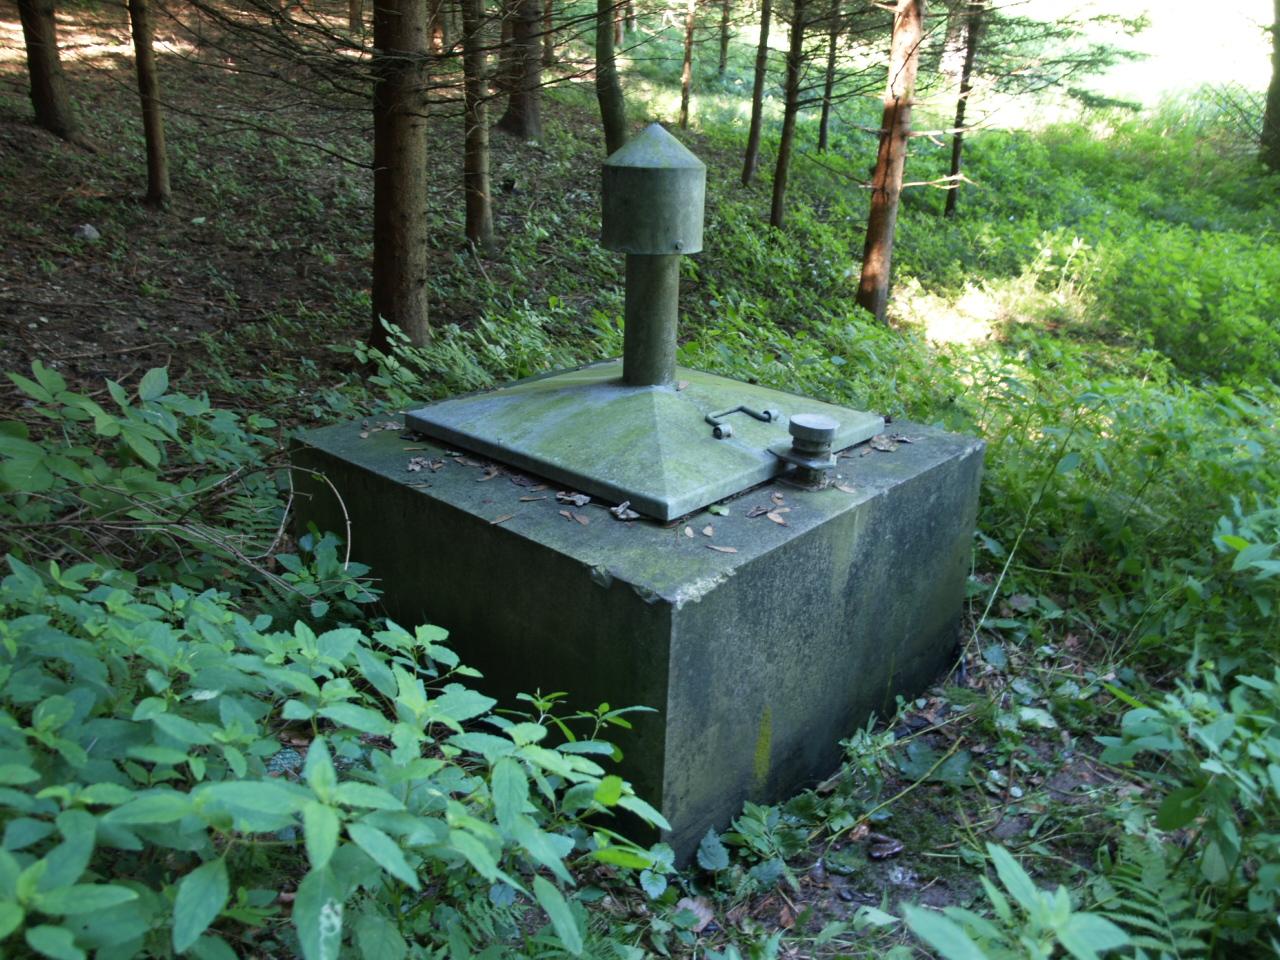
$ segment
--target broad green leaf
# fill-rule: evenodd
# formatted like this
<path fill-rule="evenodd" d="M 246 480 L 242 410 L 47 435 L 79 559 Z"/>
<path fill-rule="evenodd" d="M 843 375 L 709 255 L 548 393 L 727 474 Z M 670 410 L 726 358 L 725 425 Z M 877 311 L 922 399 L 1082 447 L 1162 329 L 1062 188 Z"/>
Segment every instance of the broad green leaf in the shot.
<path fill-rule="evenodd" d="M 610 846 L 596 849 L 591 855 L 596 860 L 629 869 L 635 869 L 646 870 L 653 865 L 650 857 L 627 847 Z"/>
<path fill-rule="evenodd" d="M 609 775 L 602 779 L 595 792 L 594 799 L 603 806 L 614 806 L 619 802 L 623 794 L 624 782 L 621 777 L 614 775 Z"/>
<path fill-rule="evenodd" d="M 699 845 L 696 856 L 697 863 L 704 869 L 713 872 L 727 868 L 730 861 L 729 854 L 718 835 L 713 828 L 709 828 Z"/>
<path fill-rule="evenodd" d="M 903 914 L 907 925 L 915 935 L 932 947 L 946 960 L 988 960 L 987 955 L 974 943 L 957 923 L 935 911 L 907 905 L 903 907 Z"/>
<path fill-rule="evenodd" d="M 445 687 L 441 695 L 430 702 L 430 706 L 434 714 L 460 722 L 471 719 L 489 711 L 496 704 L 497 700 L 456 684 L 451 684 Z"/>
<path fill-rule="evenodd" d="M 179 884 L 174 907 L 172 937 L 174 949 L 180 953 L 189 948 L 208 927 L 223 909 L 229 898 L 229 880 L 225 860 L 221 857 L 204 864 L 187 875 Z"/>
<path fill-rule="evenodd" d="M 166 713 L 158 713 L 151 718 L 153 722 L 162 732 L 187 745 L 211 745 L 215 743 L 213 737 L 203 726 L 185 718 L 177 715 Z"/>
<path fill-rule="evenodd" d="M 640 886 L 647 896 L 654 900 L 661 897 L 668 887 L 668 881 L 664 875 L 646 869 L 640 873 Z"/>
<path fill-rule="evenodd" d="M 0 905 L 0 941 L 8 936 L 21 925 L 25 917 L 25 912 L 17 903 L 10 901 L 2 901 Z"/>
<path fill-rule="evenodd" d="M 29 927 L 25 932 L 26 943 L 36 952 L 53 960 L 84 960 L 86 954 L 75 945 L 73 932 L 65 928 L 48 925 Z"/>
<path fill-rule="evenodd" d="M 538 903 L 547 914 L 556 933 L 565 949 L 574 956 L 581 955 L 583 948 L 583 933 L 568 903 L 560 891 L 552 883 L 541 876 L 535 876 L 533 882 L 533 890 Z"/>
<path fill-rule="evenodd" d="M 157 400 L 167 391 L 169 384 L 167 370 L 162 367 L 149 369 L 139 382 L 138 391 L 138 398 L 145 402 Z"/>
<path fill-rule="evenodd" d="M 662 814 L 649 803 L 637 796 L 628 794 L 623 796 L 618 802 L 618 806 L 640 817 L 648 823 L 662 830 L 670 830 L 670 824 Z"/>
<path fill-rule="evenodd" d="M 1158 809 L 1155 820 L 1156 826 L 1160 829 L 1166 831 L 1178 830 L 1190 823 L 1201 809 L 1199 800 L 1203 790 L 1195 787 L 1185 787 L 1170 792 L 1165 798 Z"/>
<path fill-rule="evenodd" d="M 1128 945 L 1130 940 L 1127 934 L 1112 922 L 1096 914 L 1078 913 L 1072 915 L 1065 926 L 1057 931 L 1059 942 L 1077 960 L 1094 960 L 1098 955 Z"/>
<path fill-rule="evenodd" d="M 376 913 L 366 912 L 360 916 L 355 925 L 356 944 L 362 960 L 402 960 L 407 956 L 408 946 L 396 926 L 391 920 Z"/>
<path fill-rule="evenodd" d="M 500 758 L 493 765 L 491 775 L 491 793 L 497 820 L 504 830 L 510 830 L 518 816 L 520 816 L 528 799 L 528 783 L 523 769 L 518 762 L 510 758 Z"/>
<path fill-rule="evenodd" d="M 567 885 L 573 882 L 562 861 L 572 852 L 573 844 L 571 839 L 541 830 L 530 817 L 520 816 L 514 822 L 512 831 L 516 840 L 534 860 L 551 870 L 557 878 Z"/>
<path fill-rule="evenodd" d="M 347 727 L 376 736 L 385 736 L 390 733 L 391 725 L 387 718 L 374 710 L 348 703 L 336 703 L 318 710 L 319 715 L 333 721 L 341 726 Z"/>
<path fill-rule="evenodd" d="M 337 776 L 328 747 L 323 737 L 316 737 L 308 748 L 303 773 L 308 784 L 322 801 L 328 802 L 337 783 Z"/>
<path fill-rule="evenodd" d="M 347 824 L 347 833 L 355 843 L 387 872 L 416 891 L 420 888 L 418 877 L 406 860 L 398 845 L 384 832 L 366 824 L 357 822 Z"/>
<path fill-rule="evenodd" d="M 322 803 L 312 801 L 307 803 L 303 809 L 304 843 L 313 869 L 323 869 L 328 863 L 338 843 L 341 822 L 337 811 Z"/>
<path fill-rule="evenodd" d="M 384 789 L 358 781 L 348 781 L 340 784 L 334 792 L 334 799 L 342 805 L 381 810 L 402 810 L 405 806 L 400 800 Z"/>
<path fill-rule="evenodd" d="M 138 795 L 131 801 L 108 812 L 102 818 L 104 822 L 124 824 L 163 824 L 177 821 L 193 812 L 194 805 L 189 795 L 169 790 L 159 790 Z"/>
<path fill-rule="evenodd" d="M 35 905 L 41 912 L 52 915 L 72 915 L 90 913 L 110 908 L 137 898 L 137 892 L 122 886 L 87 884 L 75 884 L 37 895 Z"/>
<path fill-rule="evenodd" d="M 1031 878 L 1011 854 L 1001 846 L 988 843 L 986 847 L 988 854 L 992 860 L 1002 884 L 1023 909 L 1031 912 L 1037 907 L 1041 899 L 1039 892 Z"/>
<path fill-rule="evenodd" d="M 297 933 L 304 960 L 337 960 L 341 949 L 344 907 L 341 884 L 329 868 L 311 870 L 298 887 L 292 912 L 292 921 Z"/>
<path fill-rule="evenodd" d="M 449 831 L 448 845 L 464 856 L 485 879 L 492 881 L 501 879 L 502 874 L 492 853 L 481 841 L 471 834 L 456 829 Z"/>
<path fill-rule="evenodd" d="M 39 774 L 33 769 L 24 765 L 12 764 L 0 764 L 0 785 L 21 785 L 33 782 L 39 779 Z"/>

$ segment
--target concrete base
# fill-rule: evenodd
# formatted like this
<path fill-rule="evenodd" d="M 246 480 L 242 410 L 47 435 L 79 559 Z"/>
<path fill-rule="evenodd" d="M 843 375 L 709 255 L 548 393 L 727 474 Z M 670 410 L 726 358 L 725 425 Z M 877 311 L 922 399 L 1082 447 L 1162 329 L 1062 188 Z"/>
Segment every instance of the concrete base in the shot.
<path fill-rule="evenodd" d="M 294 455 L 296 464 L 323 473 L 340 492 L 351 522 L 352 555 L 380 576 L 387 613 L 403 625 L 428 622 L 446 627 L 463 661 L 485 672 L 485 691 L 505 699 L 520 691 L 569 691 L 573 707 L 646 705 L 659 712 L 634 716 L 635 730 L 609 732 L 625 753 L 621 772 L 671 820 L 670 843 L 686 858 L 710 825 L 721 829 L 748 800 L 771 803 L 834 771 L 842 756 L 838 743 L 874 714 L 891 712 L 896 694 L 913 695 L 928 685 L 953 658 L 976 513 L 983 447 L 981 441 L 897 422 L 893 429 L 915 440 L 887 453 L 856 447 L 838 463 L 839 487 L 807 492 L 776 480 L 727 501 L 728 517 L 702 511 L 676 524 L 618 521 L 601 505 L 576 508 L 556 502 L 554 485 L 538 491 L 451 458 L 431 443 L 405 441 L 395 430 L 362 434 L 356 423 L 306 433 Z M 301 470 L 295 474 L 300 520 L 334 531 L 344 530 L 343 511 L 325 482 Z M 781 496 L 785 526 L 748 512 Z M 436 472 L 408 470 L 414 457 L 446 461 Z"/>

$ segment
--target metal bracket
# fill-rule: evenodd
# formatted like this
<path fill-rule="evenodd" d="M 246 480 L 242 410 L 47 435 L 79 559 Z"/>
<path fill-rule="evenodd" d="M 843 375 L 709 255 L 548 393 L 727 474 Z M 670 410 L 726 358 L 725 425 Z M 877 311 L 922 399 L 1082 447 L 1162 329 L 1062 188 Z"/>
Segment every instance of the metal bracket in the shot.
<path fill-rule="evenodd" d="M 733 436 L 732 426 L 722 421 L 730 415 L 741 412 L 756 420 L 767 423 L 781 419 L 782 415 L 779 411 L 767 409 L 762 411 L 756 411 L 744 405 L 740 405 L 731 409 L 719 413 L 707 414 L 704 420 L 713 427 L 713 436 L 717 439 L 727 439 Z"/>

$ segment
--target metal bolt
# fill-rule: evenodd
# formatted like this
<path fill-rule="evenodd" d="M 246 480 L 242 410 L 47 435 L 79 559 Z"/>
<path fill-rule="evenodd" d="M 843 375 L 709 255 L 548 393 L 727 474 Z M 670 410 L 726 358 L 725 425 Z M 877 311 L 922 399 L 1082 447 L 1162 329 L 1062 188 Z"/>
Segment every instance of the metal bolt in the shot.
<path fill-rule="evenodd" d="M 794 479 L 799 483 L 820 485 L 824 483 L 827 470 L 833 465 L 832 446 L 840 423 L 832 417 L 820 414 L 798 414 L 789 419 L 788 430 L 792 437 L 791 455 L 796 465 Z"/>

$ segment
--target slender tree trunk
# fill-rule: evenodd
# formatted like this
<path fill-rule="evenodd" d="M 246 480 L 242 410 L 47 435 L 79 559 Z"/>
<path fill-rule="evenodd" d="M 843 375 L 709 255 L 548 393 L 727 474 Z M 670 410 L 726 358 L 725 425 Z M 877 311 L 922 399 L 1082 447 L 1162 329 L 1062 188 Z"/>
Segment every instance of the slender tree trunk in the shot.
<path fill-rule="evenodd" d="M 956 108 L 950 165 L 948 173 L 950 182 L 944 206 L 944 216 L 951 217 L 956 214 L 962 165 L 965 113 L 972 86 L 972 74 L 983 23 L 982 18 L 985 8 L 982 2 L 970 3 L 964 57 L 961 68 L 960 84 Z"/>
<path fill-rule="evenodd" d="M 553 0 L 545 0 L 543 11 L 542 66 L 552 66 L 556 61 L 555 43 L 553 19 Z"/>
<path fill-rule="evenodd" d="M 804 57 L 804 40 L 808 0 L 794 0 L 784 88 L 784 114 L 773 183 L 770 222 L 773 227 L 780 228 L 784 225 L 786 188 L 799 104 L 800 81 Z"/>
<path fill-rule="evenodd" d="M 829 125 L 835 78 L 835 71 L 839 36 L 841 31 L 840 0 L 833 0 L 830 15 L 827 58 L 818 141 L 818 150 L 823 153 L 829 148 Z"/>
<path fill-rule="evenodd" d="M 625 103 L 616 67 L 613 24 L 616 9 L 615 0 L 597 0 L 596 37 L 596 70 L 595 87 L 605 135 L 606 154 L 611 154 L 623 146 L 626 140 Z"/>
<path fill-rule="evenodd" d="M 362 0 L 348 0 L 348 31 L 353 34 L 358 34 L 362 32 L 363 26 L 363 17 Z"/>
<path fill-rule="evenodd" d="M 429 12 L 423 0 L 374 0 L 373 20 L 374 202 L 374 255 L 372 293 L 373 321 L 370 344 L 384 350 L 389 342 L 380 320 L 398 325 L 415 345 L 425 344 L 430 338 L 428 299 L 427 171 L 429 162 L 426 111 L 429 47 Z"/>
<path fill-rule="evenodd" d="M 498 0 L 500 20 L 499 58 L 496 87 L 506 94 L 513 89 L 519 72 L 518 58 L 519 52 L 516 46 L 514 25 L 516 17 L 515 0 Z"/>
<path fill-rule="evenodd" d="M 910 123 L 910 118 L 920 47 L 924 37 L 925 0 L 898 0 L 894 21 L 887 83 L 876 166 L 873 176 L 871 202 L 860 283 L 856 300 L 882 323 L 886 320 L 894 238 Z"/>
<path fill-rule="evenodd" d="M 1272 36 L 1272 75 L 1266 99 L 1262 133 L 1262 160 L 1270 170 L 1280 172 L 1280 0 L 1274 0 L 1274 21 L 1271 28 Z"/>
<path fill-rule="evenodd" d="M 429 16 L 430 52 L 436 56 L 442 55 L 446 47 L 445 34 L 445 28 L 443 16 L 443 0 L 428 0 Z"/>
<path fill-rule="evenodd" d="M 541 140 L 542 132 L 540 114 L 541 63 L 540 39 L 537 35 L 539 19 L 541 14 L 539 0 L 517 0 L 513 28 L 513 59 L 516 72 L 506 110 L 495 127 L 526 141 Z"/>
<path fill-rule="evenodd" d="M 966 41 L 966 31 L 969 15 L 967 0 L 943 0 L 946 11 L 946 23 L 942 49 L 940 53 L 938 66 L 939 72 L 951 82 L 958 82 L 961 71 Z"/>
<path fill-rule="evenodd" d="M 158 78 L 152 40 L 153 29 L 147 0 L 127 0 L 135 52 L 135 61 L 141 105 L 147 156 L 148 184 L 146 204 L 155 208 L 162 208 L 169 202 L 171 191 L 163 120 L 160 110 Z"/>
<path fill-rule="evenodd" d="M 57 44 L 55 8 L 52 0 L 18 0 L 19 13 L 25 41 L 30 83 L 30 93 L 37 125 L 68 142 L 83 143 L 78 123 L 66 86 Z"/>
<path fill-rule="evenodd" d="M 760 33 L 755 62 L 752 98 L 752 109 L 741 181 L 744 187 L 750 185 L 757 167 L 762 125 L 763 93 L 766 80 L 768 57 L 768 44 L 772 4 L 771 0 L 762 0 L 761 11 Z"/>
<path fill-rule="evenodd" d="M 730 37 L 731 0 L 722 0 L 721 7 L 721 17 L 719 43 L 718 75 L 723 77 L 727 69 L 728 50 Z"/>
<path fill-rule="evenodd" d="M 492 252 L 494 235 L 490 187 L 486 76 L 486 48 L 484 38 L 484 0 L 461 0 L 463 69 L 464 75 L 464 157 L 465 231 L 468 244 L 482 253 Z"/>
<path fill-rule="evenodd" d="M 637 28 L 637 19 L 635 0 L 626 0 L 625 9 L 625 23 L 627 32 L 634 32 Z"/>
<path fill-rule="evenodd" d="M 696 0 L 687 0 L 686 24 L 682 73 L 680 114 L 679 121 L 679 126 L 683 129 L 687 128 L 689 116 L 692 76 L 692 61 L 696 6 Z"/>
<path fill-rule="evenodd" d="M 614 34 L 614 41 L 615 47 L 622 45 L 624 34 L 624 19 L 622 9 L 620 5 L 615 7 L 613 24 Z"/>

